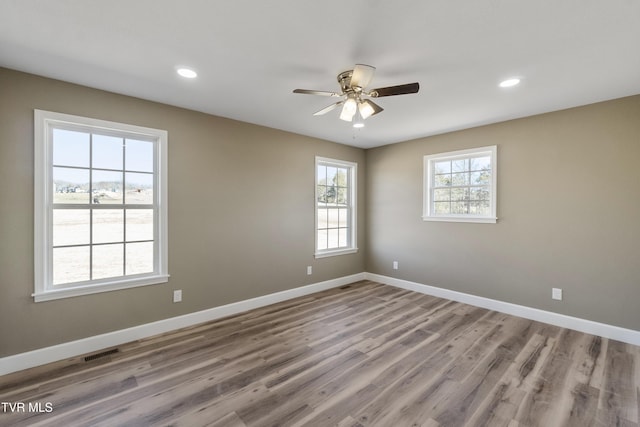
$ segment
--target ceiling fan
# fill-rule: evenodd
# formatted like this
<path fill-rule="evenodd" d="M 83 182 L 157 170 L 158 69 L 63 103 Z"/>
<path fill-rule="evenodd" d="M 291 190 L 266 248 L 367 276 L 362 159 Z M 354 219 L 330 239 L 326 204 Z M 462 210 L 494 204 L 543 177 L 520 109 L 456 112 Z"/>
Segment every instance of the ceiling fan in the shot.
<path fill-rule="evenodd" d="M 362 64 L 356 64 L 353 70 L 345 71 L 336 76 L 341 88 L 341 93 L 335 92 L 300 89 L 295 89 L 293 93 L 317 95 L 332 97 L 346 98 L 337 102 L 314 113 L 316 116 L 325 114 L 342 105 L 340 119 L 350 122 L 355 120 L 354 127 L 363 127 L 362 119 L 363 120 L 384 110 L 378 105 L 368 98 L 377 98 L 381 97 L 417 93 L 419 90 L 419 83 L 412 83 L 394 86 L 379 88 L 368 91 L 366 89 L 373 77 L 375 71 L 375 67 Z"/>

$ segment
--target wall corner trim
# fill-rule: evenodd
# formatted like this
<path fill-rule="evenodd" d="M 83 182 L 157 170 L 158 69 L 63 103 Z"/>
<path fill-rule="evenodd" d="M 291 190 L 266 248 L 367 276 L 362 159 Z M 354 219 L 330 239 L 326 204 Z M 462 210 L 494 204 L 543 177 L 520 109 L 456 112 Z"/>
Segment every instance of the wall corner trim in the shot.
<path fill-rule="evenodd" d="M 0 358 L 0 376 L 26 369 L 82 355 L 88 353 L 179 329 L 218 319 L 283 301 L 342 286 L 365 279 L 365 273 L 359 273 L 342 277 L 253 298 L 184 315 L 90 337 Z"/>
<path fill-rule="evenodd" d="M 635 345 L 640 347 L 640 331 L 620 327 L 534 308 L 482 297 L 400 279 L 372 273 L 365 273 L 366 279 L 400 288 L 447 299 L 516 316 L 586 333 Z"/>

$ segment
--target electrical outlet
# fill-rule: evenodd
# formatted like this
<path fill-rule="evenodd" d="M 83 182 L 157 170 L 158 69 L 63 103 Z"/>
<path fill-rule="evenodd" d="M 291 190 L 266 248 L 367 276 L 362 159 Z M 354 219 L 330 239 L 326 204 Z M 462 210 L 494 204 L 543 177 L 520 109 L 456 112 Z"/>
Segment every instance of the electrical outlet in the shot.
<path fill-rule="evenodd" d="M 393 261 L 393 268 L 394 270 L 398 270 L 399 266 L 398 265 L 398 261 Z"/>
<path fill-rule="evenodd" d="M 181 302 L 182 300 L 182 290 L 174 290 L 173 293 L 173 301 L 174 303 Z"/>
<path fill-rule="evenodd" d="M 312 275 L 312 266 L 307 266 L 307 275 Z"/>
<path fill-rule="evenodd" d="M 562 289 L 560 288 L 552 288 L 552 299 L 557 300 L 562 300 Z"/>

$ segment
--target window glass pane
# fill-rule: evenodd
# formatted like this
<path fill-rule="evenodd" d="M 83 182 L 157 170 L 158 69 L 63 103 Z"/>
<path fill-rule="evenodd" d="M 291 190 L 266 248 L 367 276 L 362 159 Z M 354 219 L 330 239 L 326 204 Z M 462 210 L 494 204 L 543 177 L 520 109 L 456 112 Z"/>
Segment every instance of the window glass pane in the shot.
<path fill-rule="evenodd" d="M 491 163 L 489 155 L 484 157 L 479 157 L 470 159 L 470 169 L 471 171 L 475 171 L 490 170 Z"/>
<path fill-rule="evenodd" d="M 153 163 L 153 143 L 148 141 L 142 141 L 130 139 L 126 139 L 126 154 L 125 158 L 126 165 L 125 169 L 129 171 L 154 172 Z"/>
<path fill-rule="evenodd" d="M 326 179 L 326 166 L 322 165 L 318 165 L 317 168 L 317 180 L 318 184 L 322 184 L 326 185 L 327 184 Z"/>
<path fill-rule="evenodd" d="M 328 248 L 335 248 L 339 247 L 338 244 L 338 236 L 339 234 L 337 229 L 331 229 L 327 230 L 327 244 Z"/>
<path fill-rule="evenodd" d="M 339 247 L 346 247 L 348 246 L 348 242 L 347 229 L 345 228 L 340 228 L 338 231 L 338 235 Z"/>
<path fill-rule="evenodd" d="M 96 204 L 123 204 L 122 181 L 122 173 L 120 172 L 96 170 L 92 170 L 92 187 L 93 191 L 92 198 L 92 202 Z"/>
<path fill-rule="evenodd" d="M 337 196 L 337 190 L 335 186 L 331 186 L 326 188 L 326 201 L 328 205 L 334 205 L 335 207 Z"/>
<path fill-rule="evenodd" d="M 491 210 L 490 205 L 490 201 L 488 200 L 484 200 L 480 202 L 478 207 L 479 213 L 483 214 L 484 215 L 490 215 Z"/>
<path fill-rule="evenodd" d="M 93 243 L 101 243 L 122 242 L 124 239 L 124 209 L 93 209 Z"/>
<path fill-rule="evenodd" d="M 455 186 L 468 185 L 469 174 L 467 173 L 456 173 L 452 175 L 452 184 Z"/>
<path fill-rule="evenodd" d="M 434 166 L 434 170 L 436 174 L 446 174 L 451 173 L 451 161 L 446 161 L 442 162 L 435 162 Z"/>
<path fill-rule="evenodd" d="M 89 190 L 89 169 L 80 169 L 57 167 L 53 167 L 53 203 L 71 203 L 88 204 L 90 199 Z"/>
<path fill-rule="evenodd" d="M 326 186 L 322 185 L 318 185 L 317 188 L 317 194 L 318 202 L 324 204 L 326 203 L 326 194 L 327 190 Z"/>
<path fill-rule="evenodd" d="M 490 210 L 489 201 L 471 201 L 469 207 L 469 212 L 470 214 L 479 215 L 488 215 L 490 214 Z"/>
<path fill-rule="evenodd" d="M 343 206 L 347 205 L 348 200 L 347 197 L 348 192 L 347 188 L 342 187 L 338 187 L 337 190 L 337 194 L 336 203 L 339 205 L 343 205 Z"/>
<path fill-rule="evenodd" d="M 128 204 L 153 204 L 153 174 L 137 173 L 128 173 L 125 174 L 125 184 L 126 198 L 125 202 Z"/>
<path fill-rule="evenodd" d="M 469 188 L 454 188 L 452 189 L 451 190 L 451 200 L 455 201 L 468 200 L 469 198 Z"/>
<path fill-rule="evenodd" d="M 93 134 L 92 161 L 92 168 L 118 169 L 123 170 L 123 138 Z"/>
<path fill-rule="evenodd" d="M 348 170 L 345 168 L 337 168 L 337 171 L 334 184 L 340 187 L 346 187 L 348 184 L 347 180 L 347 176 Z"/>
<path fill-rule="evenodd" d="M 53 209 L 53 246 L 88 244 L 90 243 L 90 211 L 87 209 Z"/>
<path fill-rule="evenodd" d="M 108 245 L 103 245 L 93 246 L 93 253 L 92 278 L 97 279 L 122 276 L 124 275 L 123 271 L 124 257 L 123 259 L 124 244 L 110 244 Z"/>
<path fill-rule="evenodd" d="M 318 229 L 324 229 L 328 228 L 328 216 L 327 209 L 325 208 L 322 208 L 318 209 Z"/>
<path fill-rule="evenodd" d="M 126 275 L 150 273 L 154 271 L 154 266 L 153 262 L 154 256 L 154 242 L 143 242 L 141 243 L 128 243 L 126 246 Z"/>
<path fill-rule="evenodd" d="M 149 209 L 130 209 L 126 211 L 126 240 L 129 242 L 139 240 L 154 240 L 153 223 L 153 210 Z"/>
<path fill-rule="evenodd" d="M 338 219 L 339 217 L 338 226 L 341 227 L 347 227 L 348 225 L 348 214 L 349 210 L 347 209 L 339 209 L 338 212 L 339 210 Z"/>
<path fill-rule="evenodd" d="M 335 167 L 327 167 L 327 178 L 326 176 L 327 181 L 327 185 L 335 185 L 336 181 L 337 168 Z"/>
<path fill-rule="evenodd" d="M 443 175 L 435 175 L 434 180 L 435 187 L 442 187 L 451 186 L 452 182 L 452 178 L 450 174 L 445 174 Z"/>
<path fill-rule="evenodd" d="M 449 201 L 451 197 L 451 189 L 447 188 L 443 189 L 435 189 L 433 193 L 434 202 L 435 201 Z"/>
<path fill-rule="evenodd" d="M 452 163 L 452 172 L 464 172 L 469 170 L 469 159 L 459 159 L 457 160 L 453 160 Z"/>
<path fill-rule="evenodd" d="M 490 198 L 490 194 L 489 187 L 472 187 L 470 190 L 470 199 L 473 200 L 489 200 Z"/>
<path fill-rule="evenodd" d="M 434 210 L 435 214 L 450 214 L 451 212 L 450 206 L 450 202 L 434 202 Z"/>
<path fill-rule="evenodd" d="M 89 246 L 80 246 L 82 247 L 56 248 L 53 249 L 53 284 L 56 285 L 90 280 L 90 251 Z"/>
<path fill-rule="evenodd" d="M 467 214 L 468 212 L 468 202 L 452 202 L 451 205 L 451 213 L 454 214 Z"/>
<path fill-rule="evenodd" d="M 89 167 L 90 137 L 89 133 L 57 129 L 53 129 L 53 165 L 70 166 Z"/>
<path fill-rule="evenodd" d="M 330 228 L 334 228 L 338 227 L 339 216 L 338 209 L 329 209 L 328 212 L 328 227 Z"/>
<path fill-rule="evenodd" d="M 490 183 L 490 180 L 491 176 L 490 171 L 482 171 L 478 172 L 472 172 L 470 175 L 470 184 L 473 185 L 485 185 Z"/>
<path fill-rule="evenodd" d="M 327 230 L 319 230 L 317 233 L 317 249 L 319 250 L 323 250 L 327 249 L 328 240 L 327 239 Z"/>

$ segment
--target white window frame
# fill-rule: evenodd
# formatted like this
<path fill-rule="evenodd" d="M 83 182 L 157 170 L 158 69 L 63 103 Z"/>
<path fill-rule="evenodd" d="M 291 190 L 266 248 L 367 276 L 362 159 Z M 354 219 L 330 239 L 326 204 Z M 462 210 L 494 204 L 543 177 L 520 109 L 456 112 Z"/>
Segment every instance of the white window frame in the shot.
<path fill-rule="evenodd" d="M 65 298 L 167 282 L 169 277 L 168 270 L 168 227 L 167 216 L 168 208 L 167 197 L 168 191 L 167 172 L 168 135 L 167 131 L 41 110 L 34 110 L 34 291 L 33 295 L 35 302 Z M 144 138 L 154 143 L 154 269 L 153 273 L 87 281 L 66 285 L 53 285 L 53 160 L 52 137 L 54 128 L 76 129 L 89 132 L 102 132 L 130 137 Z"/>
<path fill-rule="evenodd" d="M 320 258 L 355 253 L 358 251 L 357 242 L 357 163 L 316 156 L 314 172 L 315 176 L 314 197 L 314 209 L 315 215 L 314 226 L 314 254 L 315 258 Z M 318 211 L 319 207 L 318 202 L 318 166 L 325 166 L 347 168 L 349 171 L 347 178 L 348 182 L 348 208 L 349 212 L 348 219 L 348 237 L 349 243 L 347 247 L 325 249 L 321 250 L 318 249 L 319 220 Z"/>
<path fill-rule="evenodd" d="M 428 155 L 424 156 L 424 172 L 423 221 L 471 222 L 472 223 L 497 223 L 496 211 L 497 201 L 497 146 L 489 146 Z M 437 162 L 451 160 L 455 160 L 485 156 L 489 155 L 491 162 L 490 203 L 490 213 L 487 215 L 463 214 L 435 214 L 433 206 L 434 174 L 434 169 L 433 165 Z"/>

